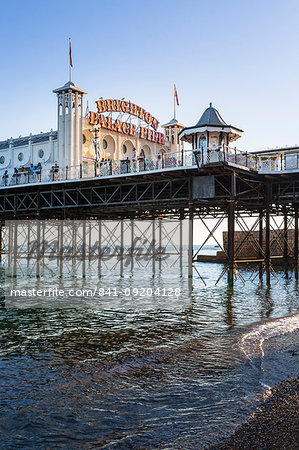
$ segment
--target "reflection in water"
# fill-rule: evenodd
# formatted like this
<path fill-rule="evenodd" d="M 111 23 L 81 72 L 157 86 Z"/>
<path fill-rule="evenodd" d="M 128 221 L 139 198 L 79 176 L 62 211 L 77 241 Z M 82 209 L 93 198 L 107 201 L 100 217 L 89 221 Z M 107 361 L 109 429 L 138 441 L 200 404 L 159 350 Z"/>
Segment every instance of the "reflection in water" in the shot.
<path fill-rule="evenodd" d="M 76 305 L 70 298 L 64 299 L 64 309 L 49 301 L 34 308 L 8 308 L 2 302 L 0 327 L 1 347 L 0 399 L 2 444 L 5 448 L 14 446 L 48 448 L 52 446 L 72 448 L 199 448 L 234 428 L 254 404 L 253 399 L 264 390 L 263 384 L 270 385 L 295 372 L 298 361 L 293 334 L 296 329 L 296 317 L 291 319 L 293 328 L 288 328 L 288 322 L 278 325 L 289 332 L 281 343 L 279 335 L 272 334 L 277 318 L 296 313 L 298 309 L 297 288 L 294 279 L 287 280 L 279 274 L 280 283 L 268 290 L 251 283 L 236 285 L 234 289 L 228 289 L 224 279 L 216 287 L 213 282 L 223 268 L 214 264 L 201 264 L 200 271 L 206 282 L 207 288 L 196 277 L 193 290 L 189 289 L 188 280 L 171 271 L 156 277 L 136 271 L 133 277 L 120 278 L 114 275 L 77 280 L 72 278 L 56 280 L 60 289 L 101 287 L 105 289 L 114 288 L 119 292 L 132 291 L 130 295 L 98 295 L 91 299 L 80 299 Z M 244 336 L 249 335 L 247 353 L 260 343 L 260 335 L 253 335 L 257 329 L 264 339 L 265 328 L 259 328 L 261 319 L 272 325 L 267 330 L 269 337 L 262 353 L 252 353 L 253 364 L 241 345 Z M 28 287 L 28 279 L 5 280 L 2 273 L 1 283 L 7 290 L 14 282 L 21 288 Z M 53 279 L 41 281 L 29 279 L 30 287 L 48 287 L 53 285 Z M 146 296 L 132 294 L 135 287 L 151 288 L 154 295 Z M 181 292 L 181 296 L 161 295 L 161 287 L 167 289 L 177 287 Z"/>
<path fill-rule="evenodd" d="M 267 287 L 267 288 L 258 290 L 257 293 L 258 297 L 259 296 L 261 304 L 261 320 L 265 319 L 270 318 L 271 315 L 273 311 L 274 305 L 271 293 L 272 288 L 271 287 Z"/>
<path fill-rule="evenodd" d="M 228 286 L 227 289 L 227 291 L 225 296 L 226 298 L 225 303 L 226 307 L 224 319 L 225 323 L 232 329 L 236 322 L 234 317 L 233 310 L 233 303 L 232 303 L 234 292 L 233 288 Z"/>

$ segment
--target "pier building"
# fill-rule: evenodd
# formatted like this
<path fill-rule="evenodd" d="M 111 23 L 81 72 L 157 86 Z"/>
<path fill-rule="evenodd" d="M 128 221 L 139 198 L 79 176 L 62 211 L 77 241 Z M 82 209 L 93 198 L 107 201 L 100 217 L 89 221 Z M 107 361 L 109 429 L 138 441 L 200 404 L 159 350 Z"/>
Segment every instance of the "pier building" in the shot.
<path fill-rule="evenodd" d="M 178 134 L 185 127 L 175 119 L 163 125 L 163 129 L 159 130 L 159 122 L 150 112 L 130 101 L 115 99 L 100 99 L 95 102 L 95 112 L 84 107 L 84 98 L 87 92 L 77 87 L 74 83 L 69 81 L 63 86 L 52 91 L 57 95 L 57 130 L 35 135 L 31 133 L 24 137 L 10 138 L 0 142 L 0 176 L 6 169 L 8 174 L 12 175 L 15 168 L 20 169 L 40 164 L 43 170 L 49 170 L 55 163 L 60 167 L 71 167 L 96 162 L 102 160 L 125 160 L 135 157 L 145 157 L 165 153 L 182 151 L 183 142 L 179 140 Z"/>
<path fill-rule="evenodd" d="M 96 99 L 94 111 L 84 109 L 85 92 L 70 81 L 54 91 L 57 96 L 57 131 L 2 141 L 0 145 L 0 211 L 2 228 L 7 220 L 50 219 L 65 221 L 71 219 L 100 221 L 151 220 L 154 237 L 158 222 L 167 218 L 188 221 L 188 256 L 189 278 L 193 275 L 198 254 L 206 241 L 195 252 L 193 246 L 193 219 L 199 220 L 218 244 L 215 234 L 220 224 L 227 223 L 227 232 L 222 254 L 224 263 L 223 274 L 227 273 L 230 285 L 242 274 L 235 267 L 249 238 L 261 262 L 260 279 L 265 275 L 268 284 L 273 276 L 272 257 L 276 257 L 271 235 L 280 243 L 282 259 L 292 266 L 298 278 L 299 243 L 298 239 L 299 179 L 299 148 L 293 147 L 255 152 L 243 152 L 233 145 L 242 135 L 242 129 L 225 121 L 211 103 L 194 126 L 185 127 L 175 117 L 160 128 L 158 119 L 145 108 L 124 99 Z M 241 238 L 235 246 L 235 232 L 237 226 L 242 230 Z M 11 249 L 14 239 L 12 230 L 9 239 Z M 208 225 L 211 217 L 217 224 Z M 282 226 L 277 223 L 282 218 Z"/>

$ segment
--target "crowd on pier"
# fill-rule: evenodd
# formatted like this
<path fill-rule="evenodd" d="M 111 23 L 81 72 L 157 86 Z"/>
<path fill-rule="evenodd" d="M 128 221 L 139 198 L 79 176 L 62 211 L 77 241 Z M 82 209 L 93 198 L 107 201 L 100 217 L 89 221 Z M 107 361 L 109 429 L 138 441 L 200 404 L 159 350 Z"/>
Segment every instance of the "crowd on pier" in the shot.
<path fill-rule="evenodd" d="M 142 150 L 138 157 L 134 150 L 133 157 L 119 160 L 111 159 L 110 156 L 89 162 L 85 160 L 81 165 L 60 168 L 56 162 L 50 169 L 49 167 L 43 168 L 40 162 L 36 166 L 32 163 L 28 167 L 23 166 L 19 168 L 14 168 L 13 172 L 5 170 L 2 176 L 1 186 L 5 186 L 18 185 L 30 183 L 47 182 L 70 179 L 85 178 L 91 176 L 104 176 L 140 172 L 174 167 L 182 165 L 182 161 L 181 157 L 181 153 L 171 153 L 167 154 L 159 153 L 155 155 L 145 155 Z"/>
<path fill-rule="evenodd" d="M 28 182 L 36 182 L 40 181 L 41 174 L 43 169 L 40 161 L 36 166 L 32 163 L 27 167 L 23 166 L 20 168 L 14 168 L 14 171 L 12 175 L 8 174 L 8 170 L 5 170 L 2 179 L 2 186 L 21 184 Z M 49 181 L 53 180 L 53 181 L 57 178 L 59 170 L 59 166 L 56 162 L 51 168 L 49 172 Z"/>

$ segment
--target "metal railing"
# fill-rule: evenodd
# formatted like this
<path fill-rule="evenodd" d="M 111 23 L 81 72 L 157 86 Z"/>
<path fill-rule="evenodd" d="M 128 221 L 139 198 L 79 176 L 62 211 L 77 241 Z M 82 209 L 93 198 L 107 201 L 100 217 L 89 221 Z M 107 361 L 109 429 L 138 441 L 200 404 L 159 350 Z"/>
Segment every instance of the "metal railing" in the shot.
<path fill-rule="evenodd" d="M 267 155 L 263 156 L 241 151 L 236 148 L 225 146 L 215 147 L 182 151 L 170 153 L 164 153 L 120 160 L 112 160 L 100 161 L 92 163 L 84 163 L 76 166 L 56 167 L 48 169 L 37 169 L 32 171 L 13 173 L 3 173 L 0 180 L 1 187 L 8 186 L 21 185 L 33 183 L 43 183 L 70 180 L 75 180 L 99 177 L 130 174 L 169 169 L 177 167 L 192 167 L 197 165 L 201 167 L 221 162 L 238 166 L 263 173 L 270 172 L 295 171 L 299 169 L 299 153 L 278 153 L 275 155 Z"/>
<path fill-rule="evenodd" d="M 207 165 L 220 162 L 225 162 L 262 173 L 271 172 L 294 171 L 299 171 L 299 152 L 295 153 L 280 153 L 269 155 L 265 155 L 263 156 L 241 151 L 236 148 L 225 146 L 220 146 L 218 147 L 210 148 L 198 150 L 197 151 L 200 155 L 199 157 L 201 166 Z"/>
<path fill-rule="evenodd" d="M 129 159 L 100 161 L 92 163 L 85 163 L 75 166 L 57 167 L 35 171 L 12 173 L 3 174 L 1 180 L 1 186 L 7 186 L 22 185 L 30 183 L 42 183 L 91 178 L 139 173 L 147 171 L 163 170 L 178 167 L 189 167 L 196 166 L 195 156 L 192 151 L 164 153 L 133 158 Z"/>
<path fill-rule="evenodd" d="M 294 171 L 299 171 L 299 152 L 296 153 L 277 153 L 276 155 L 258 156 L 258 170 L 261 172 L 271 172 Z"/>
<path fill-rule="evenodd" d="M 227 146 L 222 145 L 222 146 L 206 148 L 197 150 L 200 154 L 200 160 L 199 162 L 201 166 L 216 163 L 223 162 L 249 168 L 247 169 L 255 170 L 257 169 L 256 160 L 254 155 L 242 151 L 238 149 Z"/>

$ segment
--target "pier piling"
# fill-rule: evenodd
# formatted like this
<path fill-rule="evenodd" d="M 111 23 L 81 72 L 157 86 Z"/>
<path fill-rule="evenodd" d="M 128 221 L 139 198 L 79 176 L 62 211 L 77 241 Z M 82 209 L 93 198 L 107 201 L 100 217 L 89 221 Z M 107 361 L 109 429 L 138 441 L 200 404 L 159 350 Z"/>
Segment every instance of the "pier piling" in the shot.
<path fill-rule="evenodd" d="M 295 206 L 294 217 L 294 255 L 295 273 L 295 278 L 298 279 L 298 208 L 299 207 Z"/>

